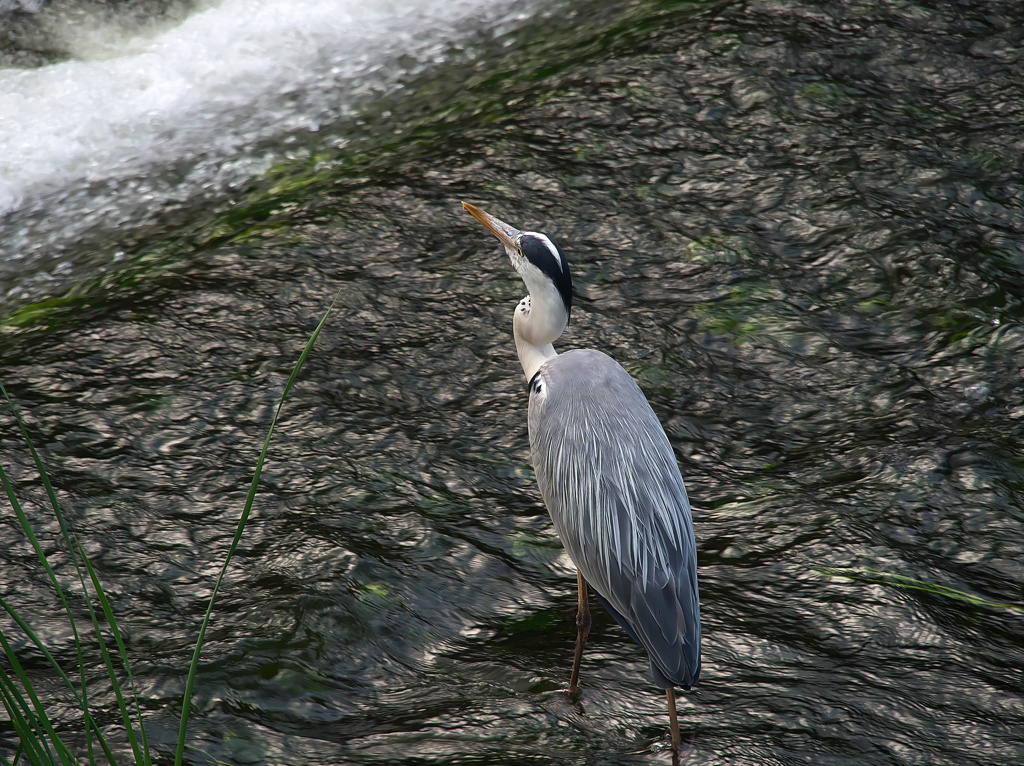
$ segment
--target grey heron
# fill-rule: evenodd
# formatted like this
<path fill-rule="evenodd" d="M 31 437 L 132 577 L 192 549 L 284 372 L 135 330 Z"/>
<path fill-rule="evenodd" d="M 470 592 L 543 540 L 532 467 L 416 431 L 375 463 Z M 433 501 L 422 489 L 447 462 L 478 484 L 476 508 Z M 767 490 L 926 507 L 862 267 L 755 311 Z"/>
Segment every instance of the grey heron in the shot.
<path fill-rule="evenodd" d="M 577 641 L 568 692 L 577 694 L 580 662 L 591 624 L 587 584 L 624 631 L 648 652 L 652 682 L 666 691 L 674 755 L 678 759 L 679 735 L 674 686 L 690 689 L 699 679 L 701 637 L 695 542 L 690 507 L 680 470 L 663 427 L 633 377 L 607 354 L 594 349 L 577 349 L 558 354 L 552 345 L 567 326 L 572 305 L 572 282 L 566 258 L 552 238 L 538 232 L 522 231 L 463 201 L 465 208 L 499 240 L 528 291 L 512 317 L 515 346 L 528 384 L 528 426 L 532 460 L 541 495 L 563 545 L 577 569 L 578 590 Z"/>

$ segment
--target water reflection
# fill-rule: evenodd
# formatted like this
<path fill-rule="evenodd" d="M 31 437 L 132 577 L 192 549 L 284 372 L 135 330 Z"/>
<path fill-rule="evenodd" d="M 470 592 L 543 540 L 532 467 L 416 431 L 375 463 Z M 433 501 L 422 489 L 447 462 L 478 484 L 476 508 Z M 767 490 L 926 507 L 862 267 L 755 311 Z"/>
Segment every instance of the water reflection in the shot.
<path fill-rule="evenodd" d="M 1024 18 L 991 16 L 982 4 L 839 4 L 809 7 L 751 3 L 664 24 L 624 51 L 550 77 L 510 116 L 451 139 L 441 154 L 393 165 L 380 177 L 307 202 L 288 228 L 197 255 L 185 279 L 117 296 L 95 318 L 12 352 L 1 371 L 42 436 L 57 482 L 126 622 L 160 742 L 170 742 L 179 681 L 218 561 L 226 551 L 274 401 L 293 360 L 336 288 L 340 303 L 279 425 L 253 518 L 214 621 L 198 688 L 197 763 L 668 763 L 661 695 L 645 684 L 643 653 L 603 616 L 593 631 L 579 707 L 562 693 L 571 660 L 575 585 L 526 470 L 525 403 L 509 328 L 520 283 L 456 205 L 465 197 L 560 239 L 576 269 L 580 301 L 562 345 L 605 348 L 637 375 L 675 444 L 694 504 L 705 615 L 705 679 L 680 702 L 695 764 L 949 764 L 1021 762 L 1021 613 L 969 604 L 938 593 L 828 576 L 815 567 L 868 567 L 1002 602 L 1020 602 L 1024 545 L 1020 296 L 1022 202 L 1017 135 L 1023 94 L 1011 43 Z M 1 535 L 13 593 L 47 591 L 9 527 Z M 23 459 L 9 428 L 2 437 L 7 463 Z"/>

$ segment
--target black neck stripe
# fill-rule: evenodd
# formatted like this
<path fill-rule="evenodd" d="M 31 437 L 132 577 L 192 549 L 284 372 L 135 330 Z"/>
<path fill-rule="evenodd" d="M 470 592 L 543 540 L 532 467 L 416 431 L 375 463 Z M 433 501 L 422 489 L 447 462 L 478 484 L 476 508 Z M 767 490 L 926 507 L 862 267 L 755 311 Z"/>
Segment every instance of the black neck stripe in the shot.
<path fill-rule="evenodd" d="M 535 384 L 538 380 L 540 376 L 540 370 L 538 370 L 531 378 L 527 384 L 526 388 L 528 394 L 533 392 Z"/>

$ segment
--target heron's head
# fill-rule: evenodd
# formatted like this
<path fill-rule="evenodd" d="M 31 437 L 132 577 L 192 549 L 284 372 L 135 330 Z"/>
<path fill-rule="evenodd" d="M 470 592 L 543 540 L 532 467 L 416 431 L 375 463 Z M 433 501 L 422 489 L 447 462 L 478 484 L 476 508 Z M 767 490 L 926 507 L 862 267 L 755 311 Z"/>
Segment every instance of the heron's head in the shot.
<path fill-rule="evenodd" d="M 520 230 L 494 217 L 471 204 L 463 202 L 464 207 L 502 243 L 513 266 L 524 282 L 531 296 L 534 309 L 556 297 L 564 314 L 564 321 L 568 321 L 572 305 L 572 282 L 566 258 L 556 243 L 545 234 Z"/>

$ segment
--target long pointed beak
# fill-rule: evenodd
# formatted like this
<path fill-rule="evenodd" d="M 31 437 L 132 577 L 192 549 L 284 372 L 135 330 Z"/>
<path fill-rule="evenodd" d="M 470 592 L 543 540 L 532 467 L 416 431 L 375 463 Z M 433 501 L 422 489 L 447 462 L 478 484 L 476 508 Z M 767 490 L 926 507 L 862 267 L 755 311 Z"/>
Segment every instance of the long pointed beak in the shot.
<path fill-rule="evenodd" d="M 516 238 L 522 233 L 518 229 L 494 217 L 473 205 L 463 201 L 462 203 L 468 212 L 472 215 L 503 243 L 505 247 L 513 251 L 517 250 Z"/>

